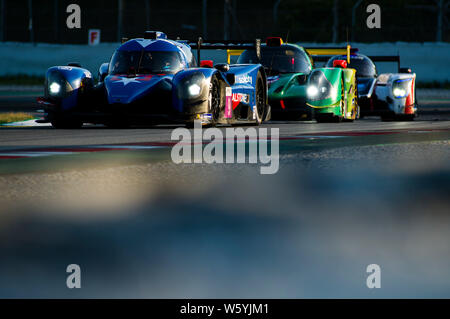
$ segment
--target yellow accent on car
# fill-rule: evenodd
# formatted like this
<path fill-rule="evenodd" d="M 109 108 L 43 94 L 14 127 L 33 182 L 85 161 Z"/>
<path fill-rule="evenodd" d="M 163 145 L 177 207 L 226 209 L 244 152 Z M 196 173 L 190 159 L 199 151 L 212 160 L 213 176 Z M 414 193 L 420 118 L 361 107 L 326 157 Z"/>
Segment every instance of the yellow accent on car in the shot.
<path fill-rule="evenodd" d="M 347 54 L 346 52 L 347 56 L 347 63 L 350 64 L 350 57 L 351 47 L 348 43 L 347 46 Z"/>
<path fill-rule="evenodd" d="M 306 102 L 306 106 L 307 105 L 313 108 L 327 108 L 336 107 L 340 106 L 340 101 L 337 102 L 331 105 L 322 106 L 318 106 L 312 105 L 311 104 Z"/>
<path fill-rule="evenodd" d="M 323 48 L 306 48 L 308 49 L 304 49 L 311 55 L 346 55 L 347 53 L 347 49 L 345 48 L 329 48 L 331 49 Z"/>
<path fill-rule="evenodd" d="M 350 63 L 351 45 L 348 44 L 346 47 L 338 48 L 305 48 L 305 52 L 306 51 L 311 55 L 328 55 L 332 56 L 337 55 L 346 55 L 347 57 L 347 63 Z"/>
<path fill-rule="evenodd" d="M 245 50 L 231 49 L 227 49 L 227 63 L 230 64 L 230 60 L 231 56 L 238 56 L 242 54 Z"/>

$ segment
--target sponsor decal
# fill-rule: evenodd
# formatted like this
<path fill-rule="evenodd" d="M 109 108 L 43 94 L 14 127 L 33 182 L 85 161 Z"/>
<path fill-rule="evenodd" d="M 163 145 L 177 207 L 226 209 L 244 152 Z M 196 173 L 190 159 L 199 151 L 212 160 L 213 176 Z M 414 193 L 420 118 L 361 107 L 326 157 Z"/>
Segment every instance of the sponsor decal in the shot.
<path fill-rule="evenodd" d="M 73 68 L 68 66 L 59 66 L 58 69 L 63 70 L 71 71 Z"/>
<path fill-rule="evenodd" d="M 241 75 L 237 77 L 236 78 L 236 83 L 241 84 L 245 84 L 249 83 L 252 84 L 252 78 L 248 75 Z"/>
<path fill-rule="evenodd" d="M 225 107 L 224 118 L 232 118 L 232 111 L 233 107 L 232 96 L 232 88 L 230 87 L 226 87 L 226 100 Z"/>
<path fill-rule="evenodd" d="M 200 117 L 200 118 L 207 119 L 212 119 L 212 114 L 210 113 L 203 113 L 205 114 L 201 114 Z"/>
<path fill-rule="evenodd" d="M 232 99 L 233 109 L 235 109 L 241 102 L 249 104 L 249 96 L 248 94 L 238 93 L 233 93 L 232 95 Z"/>
<path fill-rule="evenodd" d="M 210 113 L 206 113 L 202 114 L 199 114 L 198 117 L 200 119 L 202 124 L 206 124 L 211 122 L 212 118 L 212 114 Z"/>

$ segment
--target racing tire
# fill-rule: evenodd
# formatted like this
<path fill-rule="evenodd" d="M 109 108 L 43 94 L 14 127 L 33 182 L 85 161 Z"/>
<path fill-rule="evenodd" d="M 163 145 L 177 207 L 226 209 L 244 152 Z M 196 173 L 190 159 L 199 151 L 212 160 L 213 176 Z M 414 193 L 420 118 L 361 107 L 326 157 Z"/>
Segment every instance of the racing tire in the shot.
<path fill-rule="evenodd" d="M 220 82 L 217 76 L 213 75 L 211 79 L 210 87 L 208 97 L 208 109 L 211 115 L 211 119 L 210 123 L 202 123 L 202 126 L 214 127 L 218 123 L 220 119 L 222 102 L 222 87 Z M 185 123 L 186 128 L 190 129 L 194 128 L 194 124 L 195 120 Z"/>
<path fill-rule="evenodd" d="M 208 98 L 209 109 L 211 114 L 211 121 L 210 126 L 214 126 L 219 122 L 221 111 L 222 102 L 221 93 L 221 84 L 219 80 L 216 76 L 213 76 L 211 80 L 211 84 L 209 93 Z"/>
<path fill-rule="evenodd" d="M 255 92 L 255 98 L 256 102 L 255 109 L 255 121 L 254 125 L 259 126 L 262 122 L 266 115 L 266 92 L 263 78 L 260 72 L 259 71 L 256 79 Z"/>

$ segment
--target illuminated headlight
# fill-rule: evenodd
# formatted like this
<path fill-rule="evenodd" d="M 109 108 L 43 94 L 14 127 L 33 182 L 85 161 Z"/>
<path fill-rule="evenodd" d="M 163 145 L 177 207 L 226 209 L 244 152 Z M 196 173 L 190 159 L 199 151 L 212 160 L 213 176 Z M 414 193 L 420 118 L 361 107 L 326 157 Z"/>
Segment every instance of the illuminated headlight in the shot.
<path fill-rule="evenodd" d="M 198 84 L 193 84 L 189 86 L 188 90 L 190 95 L 193 96 L 198 96 L 200 94 L 201 88 Z"/>
<path fill-rule="evenodd" d="M 402 97 L 406 95 L 406 90 L 401 88 L 394 88 L 393 91 L 394 96 L 397 97 Z"/>
<path fill-rule="evenodd" d="M 314 85 L 311 85 L 307 87 L 307 95 L 310 97 L 315 97 L 318 93 L 319 92 L 318 88 Z"/>
<path fill-rule="evenodd" d="M 61 89 L 61 85 L 55 82 L 54 82 L 49 85 L 49 89 L 51 94 L 55 95 L 59 93 Z"/>
<path fill-rule="evenodd" d="M 188 100 L 192 102 L 202 98 L 206 99 L 207 87 L 208 82 L 206 82 L 206 79 L 203 73 L 198 72 L 188 74 L 182 78 L 180 80 L 176 86 L 177 96 L 182 100 Z"/>
<path fill-rule="evenodd" d="M 403 98 L 407 97 L 410 93 L 411 85 L 411 79 L 401 79 L 394 81 L 392 85 L 392 92 L 395 98 Z"/>
<path fill-rule="evenodd" d="M 320 70 L 314 70 L 311 74 L 308 80 L 308 85 L 306 90 L 307 98 L 312 101 L 317 101 L 326 99 L 331 98 L 334 90 L 333 86 L 331 84 L 326 77 L 324 73 Z"/>
<path fill-rule="evenodd" d="M 325 96 L 327 96 L 328 92 L 326 91 L 328 91 L 327 87 L 323 86 L 318 88 L 318 87 L 314 85 L 310 85 L 307 89 L 307 95 L 312 98 L 317 96 L 320 92 L 320 95 Z"/>

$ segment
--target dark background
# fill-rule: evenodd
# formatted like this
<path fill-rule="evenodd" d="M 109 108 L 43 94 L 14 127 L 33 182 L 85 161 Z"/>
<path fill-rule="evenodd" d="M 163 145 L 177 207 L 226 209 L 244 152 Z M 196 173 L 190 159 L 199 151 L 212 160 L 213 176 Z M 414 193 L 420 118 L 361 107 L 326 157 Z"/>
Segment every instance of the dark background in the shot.
<path fill-rule="evenodd" d="M 207 0 L 207 24 L 205 36 L 202 15 L 203 0 L 186 1 L 182 0 L 123 0 L 122 32 L 119 32 L 118 14 L 119 0 L 0 0 L 1 15 L 0 32 L 0 40 L 6 41 L 62 43 L 87 43 L 88 29 L 93 28 L 101 29 L 101 42 L 114 42 L 119 40 L 121 36 L 128 37 L 141 36 L 146 29 L 164 31 L 171 37 L 180 37 L 184 39 L 193 39 L 200 35 L 212 39 L 251 39 L 257 37 L 264 38 L 269 35 L 279 35 L 293 42 L 333 42 L 333 29 L 337 30 L 334 41 L 342 42 L 347 40 L 347 29 L 349 40 L 361 42 L 398 41 L 429 42 L 437 40 L 438 10 L 439 0 L 362 1 L 355 13 L 355 25 L 352 29 L 352 8 L 357 0 L 282 0 L 278 7 L 277 21 L 274 20 L 274 6 L 277 0 L 228 0 L 228 8 L 229 24 L 226 28 L 224 11 L 226 0 Z M 366 24 L 366 6 L 372 2 L 381 5 L 381 29 L 367 29 Z M 71 2 L 81 5 L 81 29 L 67 29 L 66 24 L 66 8 Z M 450 41 L 449 23 L 450 17 L 450 0 L 443 0 L 442 41 Z M 29 2 L 32 2 L 33 34 L 29 29 Z M 334 14 L 335 1 L 338 20 L 334 29 Z"/>

